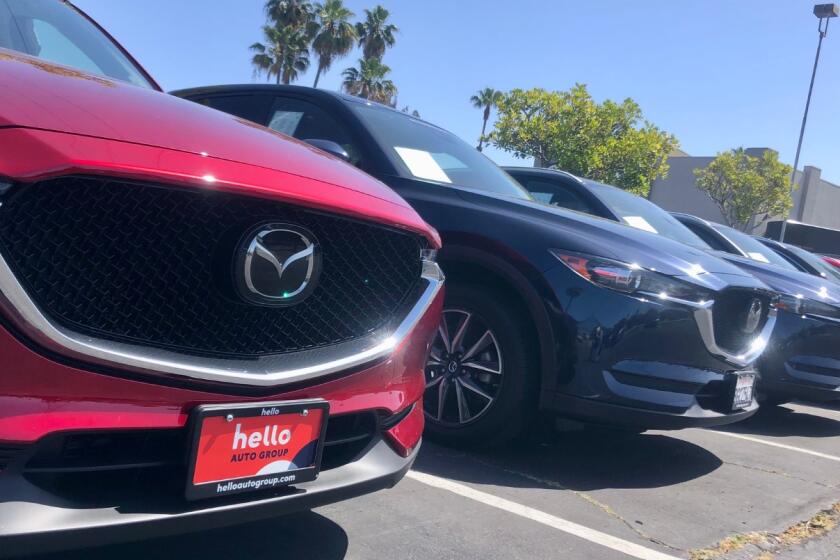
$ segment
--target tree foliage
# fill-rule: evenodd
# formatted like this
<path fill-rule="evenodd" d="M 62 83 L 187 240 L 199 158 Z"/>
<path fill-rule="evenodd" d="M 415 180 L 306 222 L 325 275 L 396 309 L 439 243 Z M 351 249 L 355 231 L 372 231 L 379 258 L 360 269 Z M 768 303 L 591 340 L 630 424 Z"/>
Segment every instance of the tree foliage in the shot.
<path fill-rule="evenodd" d="M 766 149 L 761 157 L 750 156 L 742 147 L 719 154 L 706 168 L 694 170 L 697 186 L 707 194 L 717 205 L 728 225 L 742 231 L 751 232 L 772 216 L 787 216 L 793 205 L 789 184 L 792 166 L 779 162 L 777 152 Z"/>
<path fill-rule="evenodd" d="M 334 59 L 346 55 L 352 48 L 357 37 L 356 28 L 349 20 L 355 14 L 344 6 L 342 0 L 328 0 L 323 4 L 316 4 L 316 14 L 318 18 L 319 29 L 313 40 L 312 47 L 318 57 L 318 66 L 313 87 L 317 87 L 320 76 L 330 68 Z"/>
<path fill-rule="evenodd" d="M 274 75 L 276 83 L 288 84 L 297 79 L 298 75 L 309 67 L 309 40 L 302 29 L 289 26 L 279 27 L 265 24 L 263 31 L 265 38 L 265 43 L 256 42 L 249 48 L 255 53 L 251 59 L 255 74 L 265 73 L 269 82 Z"/>
<path fill-rule="evenodd" d="M 288 84 L 296 80 L 299 74 L 306 71 L 310 65 L 309 48 L 320 27 L 315 18 L 315 6 L 310 2 L 303 0 L 267 0 L 265 7 L 268 23 L 262 27 L 265 43 L 256 42 L 249 47 L 254 53 L 251 61 L 256 75 L 265 73 L 269 81 L 274 77 L 277 83 Z"/>
<path fill-rule="evenodd" d="M 397 89 L 393 82 L 385 77 L 390 73 L 390 68 L 375 57 L 371 59 L 360 59 L 358 68 L 353 67 L 345 69 L 342 74 L 344 78 L 343 87 L 347 93 L 384 104 L 393 105 Z"/>
<path fill-rule="evenodd" d="M 399 30 L 397 26 L 387 22 L 390 12 L 381 5 L 377 5 L 373 10 L 365 9 L 365 20 L 356 24 L 356 31 L 364 60 L 377 59 L 381 60 L 387 48 L 392 47 L 396 40 L 395 35 Z"/>
<path fill-rule="evenodd" d="M 620 103 L 607 100 L 600 104 L 594 101 L 585 85 L 578 84 L 568 91 L 547 91 L 539 88 L 528 90 L 515 89 L 505 94 L 497 104 L 498 117 L 489 138 L 493 144 L 522 158 L 533 157 L 538 165 L 563 169 L 574 174 L 618 186 L 636 194 L 647 196 L 655 178 L 666 176 L 668 170 L 667 157 L 678 145 L 676 138 L 645 120 L 638 104 L 629 98 Z"/>

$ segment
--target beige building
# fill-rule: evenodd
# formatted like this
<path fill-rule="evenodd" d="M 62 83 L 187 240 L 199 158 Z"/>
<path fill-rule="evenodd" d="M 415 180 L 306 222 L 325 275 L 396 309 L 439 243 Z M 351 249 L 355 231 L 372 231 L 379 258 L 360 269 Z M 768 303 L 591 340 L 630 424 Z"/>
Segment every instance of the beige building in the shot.
<path fill-rule="evenodd" d="M 694 170 L 708 165 L 715 158 L 711 156 L 691 156 L 680 152 L 672 155 L 669 159 L 670 170 L 666 178 L 655 181 L 651 189 L 649 197 L 651 201 L 668 210 L 693 214 L 712 221 L 723 222 L 722 214 L 708 196 L 696 186 Z M 840 229 L 840 186 L 821 179 L 819 167 L 805 166 L 804 170 L 795 172 L 796 182 L 798 187 L 794 192 L 794 206 L 788 218 L 801 222 L 823 227 Z M 747 148 L 747 154 L 760 157 L 767 148 Z M 763 234 L 766 223 L 753 233 Z"/>

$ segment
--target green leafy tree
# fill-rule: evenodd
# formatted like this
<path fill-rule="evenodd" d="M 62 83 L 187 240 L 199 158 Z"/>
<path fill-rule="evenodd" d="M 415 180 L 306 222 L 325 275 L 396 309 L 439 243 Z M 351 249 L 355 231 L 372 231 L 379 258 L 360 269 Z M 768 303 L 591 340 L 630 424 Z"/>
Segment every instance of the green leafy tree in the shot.
<path fill-rule="evenodd" d="M 394 45 L 396 40 L 395 35 L 399 30 L 397 26 L 387 22 L 390 12 L 381 5 L 377 5 L 373 10 L 365 9 L 365 21 L 356 23 L 356 29 L 359 45 L 362 49 L 364 60 L 377 59 L 381 60 L 386 50 Z"/>
<path fill-rule="evenodd" d="M 318 65 L 313 87 L 317 87 L 320 75 L 329 69 L 336 58 L 344 56 L 352 49 L 357 38 L 356 27 L 348 21 L 355 14 L 344 6 L 342 0 L 328 0 L 323 4 L 316 5 L 316 14 L 318 18 L 319 29 L 313 40 L 312 47 L 318 58 Z"/>
<path fill-rule="evenodd" d="M 584 85 L 579 84 L 567 91 L 525 90 L 517 89 L 505 94 L 497 104 L 498 114 L 494 129 L 489 136 L 490 141 L 496 146 L 522 158 L 534 157 L 536 165 L 563 169 L 574 174 L 618 186 L 636 194 L 647 196 L 654 180 L 667 174 L 668 169 L 667 158 L 679 145 L 674 136 L 659 129 L 644 119 L 640 107 L 631 98 L 619 103 L 608 100 L 600 104 L 594 101 Z"/>
<path fill-rule="evenodd" d="M 478 151 L 482 151 L 484 142 L 486 138 L 486 126 L 490 116 L 492 108 L 496 106 L 503 99 L 504 93 L 488 87 L 477 92 L 475 95 L 471 96 L 470 101 L 474 108 L 483 109 L 483 120 L 481 132 L 477 148 Z"/>
<path fill-rule="evenodd" d="M 367 60 L 360 59 L 358 68 L 352 67 L 345 70 L 342 74 L 344 78 L 343 87 L 347 93 L 384 104 L 392 105 L 397 89 L 393 82 L 385 77 L 390 73 L 390 68 L 375 57 Z"/>
<path fill-rule="evenodd" d="M 751 232 L 772 216 L 787 216 L 793 205 L 789 184 L 792 166 L 779 162 L 777 152 L 766 149 L 761 157 L 750 156 L 742 147 L 719 154 L 706 168 L 694 170 L 697 186 L 708 195 L 721 211 L 728 225 L 745 232 Z"/>

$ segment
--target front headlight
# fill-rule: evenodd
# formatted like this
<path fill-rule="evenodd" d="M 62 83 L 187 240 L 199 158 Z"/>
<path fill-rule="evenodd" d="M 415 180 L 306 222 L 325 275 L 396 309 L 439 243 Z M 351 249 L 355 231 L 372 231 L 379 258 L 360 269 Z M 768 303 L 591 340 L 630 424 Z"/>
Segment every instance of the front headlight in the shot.
<path fill-rule="evenodd" d="M 797 295 L 782 295 L 776 307 L 792 313 L 829 319 L 836 321 L 840 321 L 840 308 L 834 305 Z"/>
<path fill-rule="evenodd" d="M 625 293 L 694 305 L 703 305 L 713 297 L 711 291 L 657 272 L 645 269 L 636 264 L 630 264 L 601 257 L 566 252 L 561 250 L 549 250 L 552 254 L 574 272 L 595 285 Z"/>

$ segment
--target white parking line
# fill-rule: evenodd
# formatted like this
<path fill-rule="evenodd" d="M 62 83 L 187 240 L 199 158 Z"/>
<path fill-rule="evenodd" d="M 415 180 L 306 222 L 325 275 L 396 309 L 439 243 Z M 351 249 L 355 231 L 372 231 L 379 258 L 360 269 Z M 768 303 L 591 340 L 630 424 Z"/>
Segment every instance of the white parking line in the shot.
<path fill-rule="evenodd" d="M 766 440 L 740 434 L 722 431 L 712 430 L 707 430 L 707 432 L 744 440 L 765 445 L 805 454 L 833 461 L 840 462 L 840 457 L 806 449 Z"/>
<path fill-rule="evenodd" d="M 445 490 L 475 501 L 542 524 L 641 560 L 679 560 L 678 558 L 604 533 L 563 519 L 533 508 L 508 500 L 441 477 L 415 471 L 409 471 L 406 476 L 418 482 L 440 489 Z"/>

